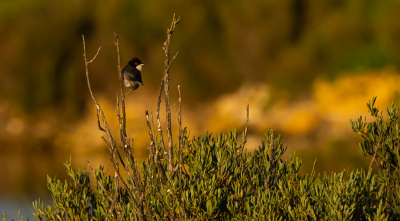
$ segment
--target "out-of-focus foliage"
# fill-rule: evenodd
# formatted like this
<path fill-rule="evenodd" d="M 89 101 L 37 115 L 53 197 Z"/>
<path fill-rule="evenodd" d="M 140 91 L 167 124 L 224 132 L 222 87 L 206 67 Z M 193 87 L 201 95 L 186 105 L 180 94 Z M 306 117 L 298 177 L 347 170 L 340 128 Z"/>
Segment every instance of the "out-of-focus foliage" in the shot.
<path fill-rule="evenodd" d="M 4 210 L 3 209 L 2 221 L 6 221 L 6 215 Z M 18 210 L 18 215 L 20 219 L 20 221 L 23 221 L 23 216 L 20 215 L 20 210 Z M 26 221 L 29 221 L 29 218 L 27 218 Z"/>
<path fill-rule="evenodd" d="M 316 0 L 266 1 L 257 0 L 250 3 L 243 1 L 211 1 L 161 2 L 152 0 L 142 2 L 124 1 L 45 1 L 7 0 L 2 2 L 0 21 L 0 65 L 0 74 L 3 84 L 1 95 L 22 106 L 26 112 L 50 105 L 62 107 L 74 115 L 81 113 L 85 96 L 81 96 L 84 91 L 85 84 L 82 72 L 82 57 L 81 34 L 85 35 L 89 41 L 88 48 L 97 48 L 92 46 L 102 45 L 105 52 L 98 58 L 103 65 L 94 69 L 98 74 L 92 77 L 95 91 L 110 91 L 116 87 L 109 83 L 116 71 L 116 59 L 112 41 L 114 30 L 119 34 L 122 47 L 121 51 L 123 63 L 135 56 L 139 56 L 147 64 L 143 79 L 147 86 L 156 86 L 160 77 L 161 68 L 162 53 L 159 46 L 163 39 L 165 26 L 174 12 L 182 16 L 181 31 L 175 37 L 173 49 L 180 49 L 181 57 L 175 62 L 175 79 L 188 87 L 183 88 L 183 93 L 192 98 L 190 102 L 198 103 L 223 93 L 235 91 L 243 82 L 267 82 L 277 90 L 290 91 L 292 95 L 300 91 L 308 91 L 316 76 L 334 77 L 342 70 L 354 70 L 360 67 L 378 69 L 388 65 L 398 66 L 400 59 L 400 44 L 398 40 L 400 33 L 400 20 L 397 12 L 400 8 L 399 1 L 320 1 Z"/>
<path fill-rule="evenodd" d="M 241 152 L 239 146 L 243 145 L 234 129 L 229 135 L 219 134 L 215 137 L 208 134 L 190 139 L 185 131 L 183 138 L 183 173 L 181 182 L 178 173 L 171 174 L 165 173 L 167 180 L 163 181 L 159 165 L 145 162 L 140 163 L 143 175 L 141 181 L 145 188 L 145 198 L 143 208 L 150 208 L 149 212 L 143 211 L 148 220 L 184 220 L 185 214 L 188 219 L 257 220 L 398 220 L 400 216 L 399 142 L 398 111 L 393 106 L 388 110 L 389 122 L 385 123 L 377 108 L 374 107 L 375 98 L 367 104 L 372 116 L 376 118 L 373 122 L 367 123 L 361 118 L 355 122 L 351 121 L 352 129 L 366 140 L 359 144 L 363 154 L 374 155 L 380 167 L 376 170 L 371 169 L 367 172 L 362 169 L 315 176 L 314 170 L 309 174 L 300 174 L 299 170 L 302 163 L 301 159 L 292 156 L 284 162 L 281 158 L 286 150 L 279 137 L 274 137 L 271 129 L 265 133 L 266 142 L 262 142 L 254 153 Z M 58 218 L 88 220 L 103 220 L 109 217 L 115 220 L 117 216 L 116 211 L 109 211 L 110 199 L 114 192 L 113 177 L 105 175 L 103 166 L 96 170 L 96 179 L 102 183 L 107 192 L 104 192 L 97 183 L 93 189 L 90 185 L 90 177 L 89 172 L 72 169 L 70 163 L 66 163 L 67 171 L 73 182 L 68 185 L 67 180 L 64 184 L 55 178 L 48 178 L 48 186 L 53 195 L 54 206 L 45 207 L 41 201 L 34 202 L 36 216 L 40 221 L 42 216 L 49 220 L 53 220 Z M 121 215 L 124 220 L 135 220 L 138 213 L 131 204 L 133 199 L 129 196 L 128 190 L 135 196 L 135 190 L 120 188 L 118 203 L 121 208 Z M 157 143 L 158 153 L 148 159 L 162 157 L 160 143 Z M 175 150 L 175 159 L 179 158 L 177 147 Z M 167 166 L 164 160 L 163 170 L 167 172 Z"/>
<path fill-rule="evenodd" d="M 155 94 L 161 76 L 163 55 L 160 45 L 164 40 L 165 28 L 172 14 L 176 13 L 181 16 L 180 29 L 173 41 L 172 51 L 180 50 L 179 58 L 174 63 L 171 86 L 182 85 L 186 108 L 195 115 L 199 115 L 199 109 L 208 110 L 199 122 L 188 122 L 194 133 L 201 134 L 208 130 L 220 131 L 235 127 L 231 114 L 238 112 L 232 108 L 243 96 L 254 104 L 251 109 L 263 118 L 257 126 L 260 130 L 267 125 L 283 133 L 306 136 L 337 119 L 334 115 L 347 113 L 361 97 L 352 95 L 353 84 L 360 84 L 364 88 L 353 95 L 369 96 L 378 95 L 375 91 L 387 92 L 392 100 L 395 86 L 371 87 L 376 80 L 383 82 L 386 77 L 379 74 L 383 67 L 400 65 L 400 44 L 397 40 L 400 32 L 400 19 L 396 18 L 400 3 L 396 1 L 373 2 L 364 0 L 358 1 L 320 1 L 316 0 L 266 1 L 255 0 L 251 4 L 241 1 L 162 2 L 151 0 L 143 2 L 121 1 L 49 1 L 5 0 L 0 7 L 0 82 L 0 123 L 6 125 L 0 132 L 1 149 L 28 149 L 55 151 L 53 146 L 69 150 L 81 141 L 68 140 L 68 133 L 88 131 L 80 121 L 91 121 L 91 109 L 87 109 L 88 99 L 83 65 L 81 35 L 85 35 L 88 42 L 88 54 L 94 54 L 98 46 L 102 46 L 101 52 L 92 68 L 91 82 L 95 94 L 103 94 L 108 101 L 110 110 L 114 105 L 114 96 L 118 87 L 115 48 L 112 42 L 114 30 L 120 35 L 122 64 L 134 56 L 140 57 L 146 64 L 143 74 L 145 86 L 132 97 L 132 105 L 150 106 L 146 101 Z M 344 98 L 348 100 L 341 108 L 325 101 Z M 270 117 L 272 113 L 287 116 L 286 120 L 277 122 Z M 203 121 L 214 118 L 214 113 L 223 117 L 224 122 Z M 135 119 L 144 112 L 141 108 L 137 108 L 130 116 Z M 394 79 L 398 74 L 397 70 L 382 69 Z M 171 97 L 176 96 L 176 91 L 171 91 Z M 20 136 L 25 137 L 27 142 L 21 141 Z M 343 123 L 337 131 L 343 131 Z"/>

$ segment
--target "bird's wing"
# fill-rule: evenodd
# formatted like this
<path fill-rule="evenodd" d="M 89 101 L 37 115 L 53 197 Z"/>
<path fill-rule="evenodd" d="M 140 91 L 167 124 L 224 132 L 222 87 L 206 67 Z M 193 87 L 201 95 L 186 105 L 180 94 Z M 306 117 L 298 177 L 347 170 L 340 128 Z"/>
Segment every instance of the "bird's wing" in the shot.
<path fill-rule="evenodd" d="M 123 76 L 125 80 L 136 82 L 141 82 L 139 83 L 143 84 L 140 72 L 138 71 L 134 71 L 132 72 L 125 70 L 123 73 L 124 76 Z"/>
<path fill-rule="evenodd" d="M 123 70 L 121 72 L 121 77 L 124 78 L 126 76 L 124 76 L 126 68 L 127 67 L 123 68 Z"/>
<path fill-rule="evenodd" d="M 137 70 L 135 71 L 133 71 L 133 75 L 136 80 L 137 81 L 141 83 L 142 84 L 144 83 L 142 81 L 141 72 Z"/>
<path fill-rule="evenodd" d="M 123 70 L 122 69 L 121 76 L 127 80 L 132 81 L 136 81 L 141 83 L 142 84 L 143 84 L 141 75 L 140 71 L 135 68 L 129 67 L 131 66 L 126 66 Z"/>

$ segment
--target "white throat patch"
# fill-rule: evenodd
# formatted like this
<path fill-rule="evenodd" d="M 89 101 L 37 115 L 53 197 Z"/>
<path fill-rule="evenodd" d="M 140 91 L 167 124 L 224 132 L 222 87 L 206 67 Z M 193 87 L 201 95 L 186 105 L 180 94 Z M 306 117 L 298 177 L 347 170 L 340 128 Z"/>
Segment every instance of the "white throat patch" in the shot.
<path fill-rule="evenodd" d="M 136 67 L 137 71 L 138 69 L 141 73 L 143 64 L 139 64 L 141 65 L 137 65 Z"/>

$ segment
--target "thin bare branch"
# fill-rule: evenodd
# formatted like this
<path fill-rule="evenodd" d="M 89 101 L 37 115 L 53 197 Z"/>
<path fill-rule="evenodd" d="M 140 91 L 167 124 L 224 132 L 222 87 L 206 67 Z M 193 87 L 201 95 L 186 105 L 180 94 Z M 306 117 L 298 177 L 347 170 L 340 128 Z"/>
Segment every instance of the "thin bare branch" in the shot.
<path fill-rule="evenodd" d="M 156 152 L 155 142 L 151 126 L 149 116 L 147 109 L 145 112 L 147 125 L 148 129 L 149 137 L 150 137 L 150 141 L 149 156 L 150 156 L 154 156 Z M 149 159 L 149 162 L 152 166 L 154 159 L 155 158 L 151 157 L 151 159 Z"/>
<path fill-rule="evenodd" d="M 85 41 L 83 34 L 82 36 L 83 40 L 84 56 L 85 66 L 88 88 L 92 98 L 92 100 L 97 110 L 98 117 L 100 115 L 105 126 L 105 129 L 101 129 L 101 130 L 106 132 L 109 138 L 109 142 L 112 148 L 116 147 L 115 146 L 115 142 L 110 131 L 109 127 L 103 112 L 100 106 L 94 97 L 93 93 L 91 89 L 89 78 L 88 65 L 86 54 Z M 97 55 L 92 59 L 92 61 L 90 62 L 92 62 Z"/>
<path fill-rule="evenodd" d="M 169 77 L 170 59 L 169 55 L 171 39 L 172 35 L 175 30 L 176 25 L 179 22 L 180 18 L 176 19 L 174 14 L 171 26 L 167 31 L 167 39 L 164 43 L 163 49 L 165 54 L 164 67 L 164 86 L 165 92 L 166 114 L 167 125 L 168 141 L 169 155 L 168 164 L 168 170 L 171 174 L 173 167 L 173 142 L 172 138 L 171 119 L 170 103 L 169 98 Z"/>
<path fill-rule="evenodd" d="M 370 163 L 369 168 L 370 169 L 371 168 L 376 156 L 377 152 L 376 150 L 375 153 Z"/>
<path fill-rule="evenodd" d="M 116 45 L 118 60 L 117 59 L 118 65 L 118 74 L 120 82 L 121 103 L 122 107 L 122 116 L 123 114 L 122 120 L 123 118 L 122 127 L 122 133 L 123 137 L 120 138 L 122 139 L 126 139 L 127 135 L 126 134 L 126 120 L 125 101 L 125 95 L 124 91 L 122 74 L 121 69 L 120 60 L 120 56 L 119 43 L 118 36 L 115 31 L 114 34 L 114 44 Z M 123 143 L 125 142 L 127 141 L 123 141 Z M 125 147 L 125 144 L 124 145 Z"/>
<path fill-rule="evenodd" d="M 177 56 L 179 52 L 178 50 L 175 55 L 171 60 L 169 63 L 168 68 L 169 70 L 169 68 Z"/>
<path fill-rule="evenodd" d="M 157 113 L 156 112 L 157 123 L 158 127 L 157 128 L 158 131 L 160 136 L 161 150 L 163 153 L 163 157 L 167 162 L 168 163 L 169 162 L 169 158 L 168 153 L 166 150 L 164 141 L 163 136 L 160 119 L 160 111 L 161 99 L 162 91 L 164 84 L 164 79 L 162 79 L 159 90 L 158 94 Z M 158 155 L 158 150 L 156 150 L 157 162 L 158 167 L 159 171 L 159 177 L 160 177 L 163 184 L 166 184 L 167 179 L 165 173 L 164 169 L 162 165 L 160 157 Z"/>
<path fill-rule="evenodd" d="M 247 167 L 243 159 L 243 152 L 245 145 L 247 141 L 247 134 L 249 118 L 249 105 L 247 105 L 247 112 L 246 125 L 243 137 L 242 143 L 238 148 L 237 158 L 238 157 L 239 157 L 241 162 L 242 168 L 244 172 L 246 178 L 255 196 L 256 195 L 257 197 L 257 192 L 255 187 L 250 177 L 249 172 L 247 169 Z"/>
<path fill-rule="evenodd" d="M 179 112 L 177 112 L 177 116 L 179 125 L 179 167 L 179 181 L 180 197 L 183 209 L 185 220 L 187 220 L 187 216 L 185 208 L 185 202 L 182 193 L 183 192 L 182 189 L 182 159 L 183 140 L 182 121 L 182 100 L 181 96 L 180 85 L 178 85 L 179 105 Z M 176 54 L 173 59 L 173 61 L 176 56 Z"/>
<path fill-rule="evenodd" d="M 101 45 L 98 50 L 93 58 L 93 59 L 86 63 L 91 63 L 95 60 L 98 55 L 101 48 Z"/>
<path fill-rule="evenodd" d="M 91 89 L 89 78 L 88 64 L 94 61 L 94 60 L 97 56 L 100 49 L 97 52 L 93 59 L 89 62 L 87 60 L 85 42 L 84 36 L 82 34 L 83 43 L 84 55 L 83 53 L 84 58 L 86 75 L 88 86 L 88 88 L 92 98 L 92 100 L 97 110 L 97 114 L 101 116 L 105 129 L 101 130 L 106 132 L 108 136 L 108 140 L 106 143 L 109 145 L 110 149 L 110 158 L 116 172 L 119 173 L 119 169 L 118 160 L 115 153 L 116 145 L 115 141 L 112 136 L 111 132 L 104 114 L 100 105 L 99 105 L 94 97 L 93 93 Z M 116 208 L 119 221 L 120 220 L 122 220 L 121 216 L 120 215 L 121 210 L 118 204 L 117 203 Z M 114 197 L 114 199 L 118 199 L 118 191 L 116 191 Z M 118 182 L 116 182 L 116 187 L 114 188 L 118 190 Z M 113 209 L 113 205 L 110 209 L 111 210 Z M 113 201 L 112 206 L 115 202 Z"/>
<path fill-rule="evenodd" d="M 157 129 L 160 135 L 160 140 L 163 153 L 164 158 L 168 163 L 169 159 L 168 154 L 165 148 L 165 144 L 163 139 L 163 135 L 161 126 L 160 117 L 160 108 L 162 97 L 161 99 L 162 94 L 162 90 L 164 86 L 164 80 L 163 78 L 159 88 L 158 96 L 157 111 L 156 115 L 157 121 L 157 125 L 158 125 Z"/>
<path fill-rule="evenodd" d="M 101 137 L 106 144 L 107 144 L 111 151 L 112 148 L 111 143 L 110 145 L 104 136 L 101 136 Z"/>
<path fill-rule="evenodd" d="M 101 131 L 105 132 L 107 131 L 103 128 L 101 126 L 99 115 L 99 111 L 96 110 L 97 117 L 97 121 L 98 127 Z"/>
<path fill-rule="evenodd" d="M 248 104 L 246 109 L 247 111 L 246 124 L 245 129 L 242 141 L 242 143 L 239 148 L 240 148 L 239 151 L 240 154 L 242 154 L 246 143 L 247 143 L 247 133 L 248 129 L 249 117 L 249 106 Z"/>

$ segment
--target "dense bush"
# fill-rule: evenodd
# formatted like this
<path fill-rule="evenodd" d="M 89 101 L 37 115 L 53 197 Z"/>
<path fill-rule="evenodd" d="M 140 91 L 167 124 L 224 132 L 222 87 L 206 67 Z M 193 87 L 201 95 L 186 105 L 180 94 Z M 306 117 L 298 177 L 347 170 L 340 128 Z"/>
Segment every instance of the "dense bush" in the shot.
<path fill-rule="evenodd" d="M 385 122 L 382 116 L 374 106 L 375 98 L 367 104 L 376 121 L 367 122 L 361 118 L 351 123 L 354 130 L 366 139 L 360 145 L 362 154 L 373 156 L 379 166 L 377 171 L 356 170 L 315 176 L 313 172 L 309 174 L 299 174 L 301 160 L 292 156 L 286 161 L 280 158 L 286 151 L 279 136 L 274 138 L 272 130 L 265 132 L 266 142 L 262 142 L 258 149 L 252 153 L 241 151 L 245 140 L 245 135 L 240 141 L 235 130 L 228 134 L 219 134 L 215 136 L 207 134 L 189 139 L 186 129 L 183 134 L 182 157 L 182 177 L 178 173 L 168 174 L 167 161 L 163 158 L 160 140 L 156 142 L 157 154 L 147 162 L 140 162 L 141 173 L 140 180 L 145 192 L 143 201 L 144 219 L 155 220 L 165 219 L 170 220 L 182 219 L 197 220 L 217 219 L 228 220 L 388 220 L 397 220 L 400 213 L 399 199 L 400 193 L 399 166 L 399 141 L 398 110 L 392 107 L 388 109 L 389 121 Z M 108 215 L 117 218 L 116 210 L 109 212 L 112 203 L 115 181 L 112 176 L 106 175 L 102 166 L 95 170 L 96 180 L 102 184 L 105 190 L 97 183 L 93 189 L 90 185 L 90 173 L 85 170 L 73 170 L 69 160 L 66 164 L 68 174 L 72 179 L 72 183 L 63 183 L 55 178 L 48 178 L 48 186 L 52 194 L 54 206 L 44 207 L 40 200 L 34 203 L 37 218 L 45 217 L 49 220 L 63 219 L 74 220 L 76 216 L 81 220 L 104 220 Z M 133 201 L 138 201 L 138 197 L 135 193 L 134 187 L 127 176 L 129 189 L 119 188 L 117 202 L 120 208 L 120 213 L 123 220 L 135 220 L 138 216 Z M 179 159 L 179 148 L 174 148 L 175 159 Z M 161 158 L 161 170 L 157 162 L 156 158 Z"/>

